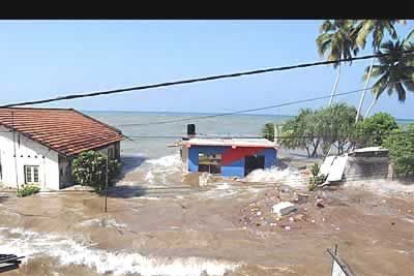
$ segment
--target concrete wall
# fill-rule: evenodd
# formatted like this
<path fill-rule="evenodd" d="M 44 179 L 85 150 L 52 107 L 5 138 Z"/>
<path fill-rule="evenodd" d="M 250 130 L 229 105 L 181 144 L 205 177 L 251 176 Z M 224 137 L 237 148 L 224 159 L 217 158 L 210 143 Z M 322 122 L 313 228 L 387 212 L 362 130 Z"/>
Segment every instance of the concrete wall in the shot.
<path fill-rule="evenodd" d="M 217 146 L 194 146 L 194 145 L 189 148 L 188 153 L 188 172 L 198 172 L 198 153 L 213 154 L 222 154 L 226 151 L 231 150 L 230 146 L 226 146 L 221 147 Z M 245 163 L 245 159 L 244 157 L 236 161 L 226 165 L 222 165 L 221 171 L 221 175 L 226 176 L 235 176 L 244 177 L 245 168 L 244 170 Z M 268 148 L 258 152 L 256 155 L 265 157 L 265 168 L 269 168 L 275 164 L 277 154 L 275 149 Z"/>
<path fill-rule="evenodd" d="M 388 177 L 389 167 L 390 162 L 388 157 L 348 157 L 348 161 L 344 173 L 344 179 L 350 181 L 358 179 L 384 179 Z"/>
<path fill-rule="evenodd" d="M 59 175 L 58 154 L 50 149 L 31 140 L 16 132 L 14 133 L 15 137 L 13 140 L 13 132 L 9 131 L 10 130 L 0 125 L 0 160 L 2 171 L 2 176 L 0 181 L 3 185 L 16 188 L 19 185 L 25 184 L 24 165 L 35 165 L 39 166 L 39 187 L 44 190 L 59 190 Z M 16 156 L 14 156 L 14 146 L 15 144 Z M 17 180 L 16 177 L 16 168 L 17 170 Z"/>

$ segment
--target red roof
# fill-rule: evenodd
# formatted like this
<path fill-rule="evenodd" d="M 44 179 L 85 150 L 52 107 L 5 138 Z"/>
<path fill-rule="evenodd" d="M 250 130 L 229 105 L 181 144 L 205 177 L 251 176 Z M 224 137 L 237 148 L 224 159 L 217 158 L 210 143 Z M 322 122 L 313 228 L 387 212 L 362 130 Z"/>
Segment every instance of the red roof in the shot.
<path fill-rule="evenodd" d="M 121 140 L 123 137 L 120 131 L 115 128 L 101 122 L 73 109 L 21 108 L 0 108 L 0 124 L 10 129 L 14 129 L 23 135 L 57 152 L 66 156 L 74 155 L 89 150 L 96 149 Z"/>

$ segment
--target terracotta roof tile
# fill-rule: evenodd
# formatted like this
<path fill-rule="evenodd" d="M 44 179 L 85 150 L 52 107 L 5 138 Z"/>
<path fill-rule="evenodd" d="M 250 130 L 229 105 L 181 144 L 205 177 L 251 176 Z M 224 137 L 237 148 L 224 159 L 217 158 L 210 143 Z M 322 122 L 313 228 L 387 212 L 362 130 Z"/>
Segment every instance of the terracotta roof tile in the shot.
<path fill-rule="evenodd" d="M 78 154 L 84 151 L 94 149 L 122 140 L 123 137 L 120 131 L 99 121 L 72 109 L 55 109 L 33 108 L 0 108 L 0 124 L 8 128 L 14 129 L 29 138 L 52 149 L 57 152 L 67 156 Z"/>

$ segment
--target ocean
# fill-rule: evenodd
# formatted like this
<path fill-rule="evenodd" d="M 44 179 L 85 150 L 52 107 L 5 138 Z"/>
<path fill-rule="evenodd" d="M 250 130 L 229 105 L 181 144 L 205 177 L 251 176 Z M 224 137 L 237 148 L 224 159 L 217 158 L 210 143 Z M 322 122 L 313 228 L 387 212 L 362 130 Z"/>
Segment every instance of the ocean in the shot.
<path fill-rule="evenodd" d="M 124 174 L 122 178 L 121 184 L 148 186 L 180 184 L 183 180 L 182 165 L 179 154 L 179 148 L 171 146 L 186 135 L 187 124 L 194 123 L 196 127 L 197 137 L 215 137 L 219 136 L 236 137 L 260 137 L 263 126 L 267 123 L 281 123 L 290 117 L 288 116 L 256 115 L 234 115 L 200 119 L 213 114 L 169 113 L 123 112 L 101 112 L 93 111 L 86 114 L 119 129 L 127 138 L 121 142 L 121 154 Z M 174 123 L 159 124 L 166 121 L 179 121 Z"/>
<path fill-rule="evenodd" d="M 159 158 L 173 154 L 177 150 L 168 146 L 181 139 L 181 137 L 186 136 L 187 124 L 194 123 L 198 137 L 224 136 L 239 137 L 257 137 L 261 136 L 261 130 L 265 123 L 280 123 L 291 117 L 288 116 L 256 115 L 234 115 L 203 119 L 196 119 L 213 114 L 189 113 L 172 113 L 138 112 L 112 112 L 90 111 L 84 113 L 121 130 L 124 135 L 132 140 L 126 139 L 121 143 L 121 154 L 128 155 L 143 155 L 150 159 Z M 145 124 L 169 121 L 174 121 L 177 120 L 189 120 L 174 123 L 147 125 Z"/>

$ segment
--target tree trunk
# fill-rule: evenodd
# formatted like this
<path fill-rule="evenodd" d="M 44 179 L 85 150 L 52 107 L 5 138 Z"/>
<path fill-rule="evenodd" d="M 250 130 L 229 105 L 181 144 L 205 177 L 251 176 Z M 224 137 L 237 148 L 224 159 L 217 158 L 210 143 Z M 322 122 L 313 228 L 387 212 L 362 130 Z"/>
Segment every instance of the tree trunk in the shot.
<path fill-rule="evenodd" d="M 339 82 L 341 71 L 341 65 L 339 65 L 338 68 L 337 75 L 331 95 L 328 105 L 331 106 L 334 97 L 336 92 L 337 86 Z"/>
<path fill-rule="evenodd" d="M 364 89 L 362 92 L 362 93 L 359 104 L 357 111 L 356 120 L 355 118 L 355 123 L 358 123 L 359 118 L 363 104 L 366 93 L 367 87 L 370 80 L 371 74 L 373 68 L 374 62 L 374 58 L 372 58 L 370 66 L 367 77 L 364 87 Z"/>
<path fill-rule="evenodd" d="M 377 99 L 376 95 L 373 101 L 367 111 L 364 117 L 365 118 L 367 118 L 368 117 L 370 112 L 371 112 L 371 110 L 375 105 L 376 104 L 378 99 Z"/>
<path fill-rule="evenodd" d="M 315 157 L 316 156 L 318 147 L 319 147 L 320 139 L 317 139 L 316 144 L 314 144 L 314 148 L 312 152 L 311 157 Z"/>

